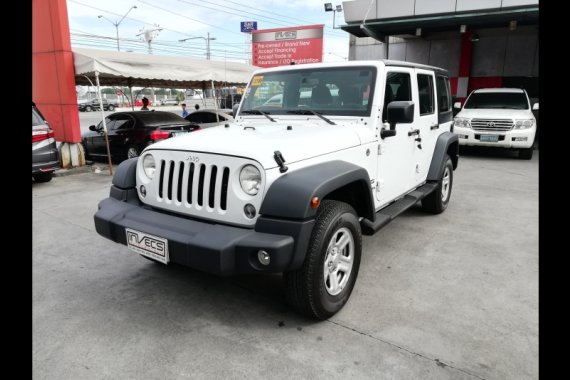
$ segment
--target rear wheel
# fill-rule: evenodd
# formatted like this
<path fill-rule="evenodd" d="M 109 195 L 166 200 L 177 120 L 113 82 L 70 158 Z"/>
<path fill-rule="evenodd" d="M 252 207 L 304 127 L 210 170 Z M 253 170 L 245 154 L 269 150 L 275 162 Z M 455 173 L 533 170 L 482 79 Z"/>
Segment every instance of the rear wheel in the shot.
<path fill-rule="evenodd" d="M 140 149 L 133 145 L 130 145 L 127 149 L 126 154 L 127 158 L 134 158 L 139 156 L 140 154 Z"/>
<path fill-rule="evenodd" d="M 108 111 L 112 111 L 116 108 L 112 105 L 109 105 L 108 107 Z"/>
<path fill-rule="evenodd" d="M 435 214 L 442 213 L 446 209 L 450 199 L 453 181 L 453 165 L 449 156 L 447 156 L 443 172 L 435 190 L 422 200 L 422 208 L 426 211 Z"/>
<path fill-rule="evenodd" d="M 35 182 L 42 183 L 51 181 L 53 177 L 53 171 L 49 171 L 51 172 L 44 172 L 33 174 L 32 175 L 32 176 L 35 181 Z"/>
<path fill-rule="evenodd" d="M 284 273 L 283 277 L 289 302 L 302 314 L 320 320 L 326 319 L 337 313 L 345 305 L 349 298 L 357 278 L 360 264 L 362 245 L 362 237 L 357 215 L 351 206 L 343 202 L 324 200 L 319 208 L 316 218 L 304 263 L 300 269 Z"/>
<path fill-rule="evenodd" d="M 91 112 L 92 111 L 92 107 L 90 106 L 86 106 L 85 109 L 86 112 Z"/>

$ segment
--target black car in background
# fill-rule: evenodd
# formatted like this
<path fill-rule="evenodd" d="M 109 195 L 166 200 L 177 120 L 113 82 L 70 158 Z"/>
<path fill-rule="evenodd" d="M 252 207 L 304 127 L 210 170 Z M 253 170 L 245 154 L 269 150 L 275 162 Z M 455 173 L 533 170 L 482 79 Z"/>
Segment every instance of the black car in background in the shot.
<path fill-rule="evenodd" d="M 54 132 L 50 127 L 48 123 L 32 101 L 32 177 L 35 182 L 47 182 L 52 179 L 54 171 L 59 168 L 59 154 L 54 136 Z"/>
<path fill-rule="evenodd" d="M 200 127 L 171 112 L 157 111 L 132 111 L 128 112 L 117 112 L 105 117 L 110 149 L 112 157 L 127 158 L 137 157 L 146 146 L 160 140 L 191 132 L 200 128 Z M 107 153 L 102 121 L 97 126 L 93 125 L 89 126 L 90 131 L 82 134 L 82 142 L 87 159 L 106 156 Z"/>
<path fill-rule="evenodd" d="M 100 104 L 98 99 L 95 99 L 90 101 L 78 104 L 78 110 L 82 112 L 89 112 L 97 110 L 100 110 Z M 118 107 L 118 104 L 114 103 L 110 103 L 107 99 L 103 99 L 103 110 L 108 111 L 114 111 L 114 109 Z"/>

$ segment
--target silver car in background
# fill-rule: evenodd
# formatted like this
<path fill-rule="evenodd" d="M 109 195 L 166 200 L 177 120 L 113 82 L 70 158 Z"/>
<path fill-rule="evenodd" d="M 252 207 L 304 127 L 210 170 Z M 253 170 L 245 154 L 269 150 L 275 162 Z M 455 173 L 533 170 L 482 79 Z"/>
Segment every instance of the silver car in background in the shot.
<path fill-rule="evenodd" d="M 54 132 L 50 127 L 48 123 L 32 101 L 32 177 L 35 182 L 47 182 L 52 179 L 54 171 L 59 168 L 59 155 L 54 136 Z"/>

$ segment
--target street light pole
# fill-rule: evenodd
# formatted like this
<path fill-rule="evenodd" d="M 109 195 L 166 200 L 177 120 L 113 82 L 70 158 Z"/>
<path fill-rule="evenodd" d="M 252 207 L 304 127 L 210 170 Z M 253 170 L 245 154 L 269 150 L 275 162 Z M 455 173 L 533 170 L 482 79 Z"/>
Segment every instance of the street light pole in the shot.
<path fill-rule="evenodd" d="M 98 18 L 102 18 L 108 21 L 115 26 L 116 30 L 116 34 L 117 50 L 120 51 L 119 34 L 119 26 L 132 9 L 136 9 L 138 7 L 135 5 L 133 5 L 120 20 L 115 22 L 102 15 L 98 15 Z"/>
<path fill-rule="evenodd" d="M 210 41 L 212 40 L 216 40 L 216 38 L 214 37 L 210 37 L 210 35 L 208 31 L 207 34 L 207 38 L 205 37 L 199 36 L 195 37 L 191 37 L 179 40 L 177 41 L 182 42 L 184 42 L 188 40 L 195 39 L 204 39 L 206 42 L 206 54 L 207 60 L 210 60 L 211 55 L 210 52 Z"/>
<path fill-rule="evenodd" d="M 336 7 L 333 7 L 332 3 L 326 3 L 324 4 L 325 12 L 329 12 L 332 11 L 333 13 L 333 29 L 337 29 L 335 25 L 336 19 L 336 14 L 337 12 L 341 13 L 343 9 L 342 10 L 342 5 L 336 5 Z"/>

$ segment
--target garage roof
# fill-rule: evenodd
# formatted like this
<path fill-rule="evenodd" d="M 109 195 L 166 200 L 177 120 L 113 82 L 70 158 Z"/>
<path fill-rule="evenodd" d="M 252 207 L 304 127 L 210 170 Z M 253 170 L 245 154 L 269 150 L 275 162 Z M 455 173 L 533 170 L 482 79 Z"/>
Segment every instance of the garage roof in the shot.
<path fill-rule="evenodd" d="M 469 29 L 480 28 L 489 28 L 502 26 L 507 27 L 512 20 L 516 20 L 518 25 L 538 24 L 538 6 L 530 7 L 502 9 L 458 13 L 399 18 L 376 20 L 371 20 L 362 25 L 361 22 L 351 23 L 341 26 L 342 29 L 358 37 L 372 37 L 383 42 L 386 36 L 390 36 L 410 34 L 414 35 L 417 28 L 422 28 L 422 33 L 456 30 L 459 31 L 459 25 L 467 25 Z"/>

